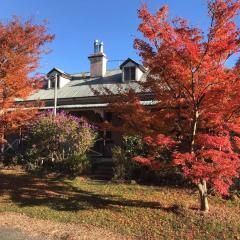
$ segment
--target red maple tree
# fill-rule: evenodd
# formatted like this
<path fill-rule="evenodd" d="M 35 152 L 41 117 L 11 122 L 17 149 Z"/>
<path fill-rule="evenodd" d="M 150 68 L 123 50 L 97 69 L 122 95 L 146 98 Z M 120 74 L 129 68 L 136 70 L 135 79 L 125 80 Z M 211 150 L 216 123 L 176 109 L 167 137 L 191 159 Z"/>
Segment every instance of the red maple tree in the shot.
<path fill-rule="evenodd" d="M 111 109 L 119 113 L 123 123 L 123 128 L 127 133 L 131 131 L 141 135 L 149 148 L 149 153 L 145 157 L 137 156 L 133 159 L 157 170 L 172 165 L 179 166 L 184 176 L 197 186 L 199 191 L 201 210 L 208 211 L 209 207 L 207 198 L 209 185 L 221 194 L 226 195 L 234 178 L 238 177 L 238 170 L 240 166 L 239 154 L 240 140 L 240 89 L 239 66 L 227 68 L 225 63 L 233 55 L 240 51 L 240 33 L 235 23 L 240 7 L 240 2 L 231 0 L 210 0 L 207 2 L 210 21 L 209 31 L 205 36 L 201 29 L 192 26 L 185 20 L 181 18 L 169 19 L 167 6 L 163 6 L 154 15 L 150 13 L 146 5 L 143 5 L 139 11 L 140 24 L 139 31 L 143 33 L 145 39 L 135 39 L 135 46 L 142 58 L 144 66 L 148 69 L 147 80 L 139 83 L 143 92 L 151 93 L 154 106 L 152 110 L 140 104 L 140 99 L 138 94 L 132 90 L 120 95 L 119 99 L 110 105 Z M 163 156 L 167 156 L 170 161 L 166 161 Z"/>
<path fill-rule="evenodd" d="M 34 24 L 30 21 L 22 22 L 20 18 L 15 17 L 7 23 L 0 23 L 0 143 L 2 147 L 6 141 L 6 135 L 14 131 L 25 124 L 34 116 L 36 111 L 32 107 L 32 105 L 26 104 L 15 104 L 16 98 L 25 99 L 39 87 L 39 80 L 43 77 L 38 74 L 34 74 L 38 67 L 39 60 L 42 53 L 47 53 L 48 49 L 43 45 L 53 40 L 54 36 L 47 33 L 46 25 L 40 25 Z"/>

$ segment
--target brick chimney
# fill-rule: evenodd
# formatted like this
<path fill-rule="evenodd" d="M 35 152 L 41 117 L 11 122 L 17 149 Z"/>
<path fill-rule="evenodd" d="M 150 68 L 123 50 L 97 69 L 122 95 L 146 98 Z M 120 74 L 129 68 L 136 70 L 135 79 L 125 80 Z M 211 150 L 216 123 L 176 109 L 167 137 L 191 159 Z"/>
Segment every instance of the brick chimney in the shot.
<path fill-rule="evenodd" d="M 90 61 L 90 73 L 91 77 L 104 77 L 106 73 L 106 70 L 107 60 L 106 56 L 103 51 L 103 42 L 98 42 L 100 41 L 96 40 L 94 42 L 94 53 L 88 57 Z"/>

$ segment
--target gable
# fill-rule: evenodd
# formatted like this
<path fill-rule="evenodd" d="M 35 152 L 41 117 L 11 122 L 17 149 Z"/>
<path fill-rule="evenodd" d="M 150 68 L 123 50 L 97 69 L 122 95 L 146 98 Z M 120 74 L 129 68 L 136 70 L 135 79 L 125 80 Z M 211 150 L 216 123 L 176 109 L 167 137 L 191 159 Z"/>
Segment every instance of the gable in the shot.
<path fill-rule="evenodd" d="M 61 76 L 67 79 L 71 79 L 71 76 L 60 69 L 54 67 L 54 68 L 50 70 L 47 74 L 48 77 L 51 77 L 55 75 L 56 74 Z"/>
<path fill-rule="evenodd" d="M 130 58 L 127 59 L 127 60 L 123 62 L 120 66 L 120 69 L 123 69 L 125 67 L 136 67 L 142 71 L 143 73 L 146 72 L 146 69 L 140 64 Z"/>

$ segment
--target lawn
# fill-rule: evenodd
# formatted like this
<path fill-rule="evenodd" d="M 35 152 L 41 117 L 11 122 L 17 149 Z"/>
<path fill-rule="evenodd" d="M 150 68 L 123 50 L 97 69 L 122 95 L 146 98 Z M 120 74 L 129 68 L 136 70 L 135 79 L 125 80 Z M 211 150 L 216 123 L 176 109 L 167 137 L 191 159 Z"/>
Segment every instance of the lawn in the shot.
<path fill-rule="evenodd" d="M 240 199 L 224 201 L 218 197 L 210 197 L 210 213 L 204 216 L 198 210 L 198 194 L 190 189 L 167 187 L 160 187 L 122 184 L 116 184 L 109 182 L 101 182 L 90 180 L 83 178 L 77 178 L 73 180 L 65 179 L 34 177 L 20 170 L 0 170 L 0 211 L 9 211 L 23 213 L 31 217 L 53 220 L 59 222 L 93 225 L 98 227 L 102 227 L 121 234 L 138 238 L 139 239 L 240 239 Z"/>

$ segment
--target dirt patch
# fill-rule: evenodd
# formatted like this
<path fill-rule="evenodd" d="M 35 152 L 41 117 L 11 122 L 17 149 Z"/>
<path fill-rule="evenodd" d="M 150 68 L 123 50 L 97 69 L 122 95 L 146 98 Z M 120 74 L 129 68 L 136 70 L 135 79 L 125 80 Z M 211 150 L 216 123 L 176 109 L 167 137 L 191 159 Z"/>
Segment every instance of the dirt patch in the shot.
<path fill-rule="evenodd" d="M 41 220 L 33 218 L 28 217 L 22 214 L 10 213 L 6 212 L 0 214 L 0 226 L 6 229 L 14 229 L 19 230 L 23 233 L 28 235 L 30 240 L 31 236 L 34 239 L 38 239 L 53 240 L 57 239 L 62 240 L 81 240 L 85 239 L 92 240 L 110 240 L 108 239 L 115 240 L 128 240 L 133 239 L 128 237 L 122 236 L 116 233 L 111 232 L 105 229 L 87 225 L 73 224 L 69 224 L 59 223 L 47 220 Z"/>

